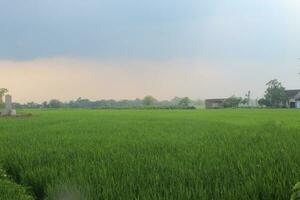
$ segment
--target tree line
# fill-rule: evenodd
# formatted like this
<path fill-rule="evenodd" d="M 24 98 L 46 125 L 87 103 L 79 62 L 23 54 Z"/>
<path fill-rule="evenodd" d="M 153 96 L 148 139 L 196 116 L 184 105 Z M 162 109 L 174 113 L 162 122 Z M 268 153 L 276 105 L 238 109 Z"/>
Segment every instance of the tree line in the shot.
<path fill-rule="evenodd" d="M 52 99 L 52 100 L 41 103 L 30 102 L 25 104 L 18 103 L 14 103 L 14 107 L 18 109 L 19 108 L 167 108 L 171 109 L 173 108 L 192 109 L 198 107 L 204 107 L 204 102 L 201 100 L 192 100 L 187 97 L 179 98 L 181 97 L 176 97 L 171 100 L 166 100 L 160 101 L 152 96 L 148 95 L 141 99 L 138 98 L 133 100 L 112 100 L 114 99 L 105 100 L 105 99 L 93 101 L 88 99 L 80 98 L 67 102 L 63 102 L 57 99 Z M 263 98 L 257 100 L 260 107 L 281 108 L 287 107 L 288 98 L 286 94 L 285 89 L 282 84 L 277 79 L 273 79 L 266 84 L 267 88 L 265 94 Z M 245 98 L 233 96 L 229 97 L 224 100 L 224 108 L 237 108 L 241 106 L 245 107 L 250 106 L 250 90 L 245 96 Z M 5 88 L 0 88 L 0 107 L 3 107 L 3 97 L 9 91 Z"/>
<path fill-rule="evenodd" d="M 288 96 L 287 96 L 285 87 L 283 87 L 282 83 L 276 79 L 273 79 L 266 84 L 267 87 L 265 92 L 264 97 L 261 98 L 257 100 L 259 107 L 274 108 L 286 108 L 288 104 Z M 239 107 L 242 105 L 246 106 L 250 106 L 250 92 L 247 93 L 245 98 L 240 97 L 232 96 L 224 100 L 224 107 L 227 108 L 234 108 Z"/>
<path fill-rule="evenodd" d="M 197 107 L 204 107 L 204 102 L 200 100 L 192 100 L 187 97 L 179 98 L 181 97 L 176 97 L 171 100 L 166 100 L 160 101 L 153 97 L 149 95 L 144 97 L 142 100 L 138 98 L 133 100 L 112 100 L 114 99 L 104 100 L 106 99 L 92 101 L 88 99 L 80 98 L 66 102 L 63 102 L 57 99 L 52 99 L 52 100 L 41 103 L 30 102 L 25 104 L 14 103 L 14 107 L 18 109 L 19 108 L 104 108 L 102 109 L 109 108 L 149 108 L 156 109 L 154 108 L 161 109 L 179 109 L 177 108 L 186 109 L 193 109 Z"/>

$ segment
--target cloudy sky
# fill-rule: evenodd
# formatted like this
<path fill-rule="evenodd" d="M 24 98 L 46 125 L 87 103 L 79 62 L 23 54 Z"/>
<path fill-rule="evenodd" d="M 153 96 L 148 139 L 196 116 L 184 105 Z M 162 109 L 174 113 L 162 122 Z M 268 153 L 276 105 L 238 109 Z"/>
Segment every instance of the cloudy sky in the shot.
<path fill-rule="evenodd" d="M 300 0 L 166 0 L 14 0 L 0 0 L 0 87 L 7 87 L 13 95 L 15 100 L 20 102 L 35 101 L 39 102 L 53 98 L 67 100 L 83 97 L 93 99 L 107 98 L 124 99 L 141 97 L 150 94 L 160 99 L 169 99 L 175 96 L 188 96 L 193 98 L 227 97 L 233 94 L 243 96 L 250 89 L 254 98 L 262 95 L 267 81 L 274 78 L 281 80 L 287 88 L 300 88 L 300 59 Z"/>

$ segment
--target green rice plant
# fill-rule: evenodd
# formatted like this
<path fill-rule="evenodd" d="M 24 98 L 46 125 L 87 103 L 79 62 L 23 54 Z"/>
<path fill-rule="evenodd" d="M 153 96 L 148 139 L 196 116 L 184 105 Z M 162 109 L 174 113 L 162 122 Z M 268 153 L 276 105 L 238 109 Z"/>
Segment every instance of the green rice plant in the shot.
<path fill-rule="evenodd" d="M 33 200 L 33 198 L 29 195 L 27 193 L 26 189 L 23 187 L 12 182 L 4 171 L 0 167 L 0 200 Z"/>
<path fill-rule="evenodd" d="M 291 200 L 299 200 L 300 198 L 300 182 L 299 182 L 293 187 L 292 192 Z"/>
<path fill-rule="evenodd" d="M 0 118 L 0 165 L 9 178 L 0 178 L 5 187 L 0 187 L 0 199 L 10 198 L 12 187 L 24 194 L 31 194 L 37 200 L 45 200 L 60 199 L 65 197 L 88 200 L 111 199 L 147 200 L 160 199 L 168 200 L 183 199 L 201 199 L 205 200 L 218 199 L 226 200 L 243 199 L 285 200 L 291 197 L 290 190 L 292 185 L 300 179 L 300 151 L 298 147 L 300 142 L 300 110 L 227 109 L 222 110 L 107 110 L 64 109 L 60 110 L 22 110 L 21 113 L 32 113 L 33 116 L 26 118 Z"/>

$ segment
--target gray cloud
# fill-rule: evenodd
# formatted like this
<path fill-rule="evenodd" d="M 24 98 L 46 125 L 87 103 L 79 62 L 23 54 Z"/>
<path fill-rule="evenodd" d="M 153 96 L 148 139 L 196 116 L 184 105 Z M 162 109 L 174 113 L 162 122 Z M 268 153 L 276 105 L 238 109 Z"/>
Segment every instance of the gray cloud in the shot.
<path fill-rule="evenodd" d="M 219 1 L 215 0 L 209 1 L 189 0 L 185 1 L 177 0 L 167 0 L 163 1 L 155 0 L 88 0 L 84 1 L 78 0 L 21 0 L 5 0 L 0 2 L 0 22 L 1 26 L 0 33 L 0 59 L 12 59 L 16 60 L 65 56 L 108 59 L 196 59 L 200 58 L 218 60 L 251 60 L 282 61 L 296 55 L 300 44 L 298 37 L 300 28 L 298 21 L 297 9 L 293 9 L 298 3 L 293 0 L 282 1 L 278 0 L 249 0 L 241 1 L 229 0 Z"/>
<path fill-rule="evenodd" d="M 189 96 L 195 98 L 218 97 L 228 96 L 233 94 L 242 95 L 248 90 L 252 90 L 255 96 L 262 96 L 265 82 L 276 77 L 283 81 L 287 88 L 299 88 L 300 61 L 296 59 L 300 56 L 300 11 L 299 0 L 242 0 L 213 0 L 209 1 L 189 0 L 72 0 L 2 0 L 0 6 L 0 86 L 9 88 L 18 101 L 43 100 L 55 97 L 67 100 L 80 96 L 91 98 L 133 98 L 151 94 L 161 98 L 170 98 L 174 96 Z M 75 86 L 79 91 L 73 91 Z"/>

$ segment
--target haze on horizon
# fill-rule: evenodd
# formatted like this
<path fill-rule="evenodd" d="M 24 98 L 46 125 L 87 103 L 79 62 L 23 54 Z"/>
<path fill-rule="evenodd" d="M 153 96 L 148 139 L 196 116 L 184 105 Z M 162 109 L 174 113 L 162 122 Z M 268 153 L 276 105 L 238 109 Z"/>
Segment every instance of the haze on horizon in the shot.
<path fill-rule="evenodd" d="M 254 98 L 262 96 L 265 88 L 265 82 L 277 77 L 289 89 L 300 88 L 300 60 L 296 59 L 300 57 L 300 0 L 246 0 L 242 1 L 228 0 L 221 1 L 177 0 L 85 0 L 28 0 L 24 1 L 14 0 L 5 0 L 0 2 L 0 87 L 8 88 L 16 101 L 21 102 L 35 101 L 40 102 L 54 98 L 69 100 L 81 97 L 93 99 L 135 99 L 150 94 L 160 99 L 170 99 L 175 96 L 188 96 L 195 99 L 199 98 L 226 97 L 233 95 L 243 96 L 250 89 Z"/>

